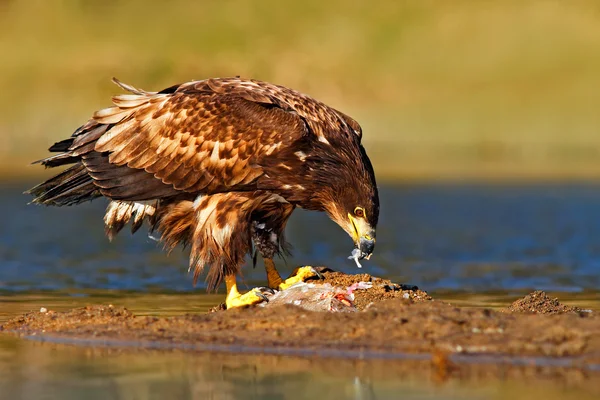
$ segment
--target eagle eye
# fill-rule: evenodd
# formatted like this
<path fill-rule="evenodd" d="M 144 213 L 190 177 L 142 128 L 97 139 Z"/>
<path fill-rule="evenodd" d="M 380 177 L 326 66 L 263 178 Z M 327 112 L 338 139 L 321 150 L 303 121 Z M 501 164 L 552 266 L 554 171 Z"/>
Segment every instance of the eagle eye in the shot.
<path fill-rule="evenodd" d="M 364 209 L 361 207 L 357 207 L 354 209 L 354 213 L 356 217 L 363 218 L 365 215 Z"/>

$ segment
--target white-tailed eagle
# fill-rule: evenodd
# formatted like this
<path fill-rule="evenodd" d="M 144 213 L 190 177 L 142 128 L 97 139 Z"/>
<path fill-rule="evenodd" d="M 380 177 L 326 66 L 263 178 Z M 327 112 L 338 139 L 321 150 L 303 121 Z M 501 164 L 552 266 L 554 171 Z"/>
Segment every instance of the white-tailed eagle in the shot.
<path fill-rule="evenodd" d="M 355 247 L 353 254 L 356 259 L 368 258 L 373 251 L 379 211 L 379 200 L 373 168 L 361 143 L 362 130 L 359 124 L 348 116 L 308 96 L 284 87 L 260 81 L 236 78 L 195 81 L 173 86 L 158 92 L 147 92 L 114 80 L 116 84 L 130 93 L 114 96 L 112 107 L 98 111 L 70 137 L 51 146 L 49 151 L 59 153 L 40 161 L 45 167 L 72 166 L 27 192 L 35 196 L 34 203 L 60 206 L 71 205 L 103 196 L 111 200 L 104 219 L 107 235 L 112 239 L 130 220 L 135 233 L 146 220 L 160 235 L 168 249 L 180 244 L 191 246 L 190 265 L 196 279 L 205 266 L 209 267 L 207 279 L 209 289 L 215 289 L 224 279 L 227 287 L 227 308 L 256 303 L 265 299 L 261 287 L 240 295 L 237 289 L 236 277 L 247 255 L 255 248 L 264 258 L 270 288 L 283 289 L 316 273 L 311 267 L 301 267 L 294 276 L 284 281 L 275 268 L 273 257 L 286 251 L 284 228 L 295 207 L 325 212 L 352 237 Z"/>

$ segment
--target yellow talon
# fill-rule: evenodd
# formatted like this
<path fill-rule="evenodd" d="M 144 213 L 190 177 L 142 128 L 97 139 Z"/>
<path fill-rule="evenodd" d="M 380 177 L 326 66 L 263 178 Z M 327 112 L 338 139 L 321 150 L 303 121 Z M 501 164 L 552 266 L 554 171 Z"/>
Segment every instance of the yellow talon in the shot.
<path fill-rule="evenodd" d="M 227 289 L 227 293 L 226 304 L 227 309 L 238 307 L 242 307 L 257 304 L 264 301 L 268 301 L 266 296 L 261 293 L 260 289 L 256 288 L 249 291 L 243 294 L 239 293 L 237 288 L 236 279 L 235 275 L 225 277 Z"/>
<path fill-rule="evenodd" d="M 295 272 L 287 279 L 283 282 L 279 284 L 279 290 L 284 290 L 295 284 L 299 282 L 303 282 L 309 278 L 317 276 L 322 276 L 312 267 L 310 266 L 298 267 Z"/>
<path fill-rule="evenodd" d="M 265 297 L 256 290 L 252 290 L 248 292 L 243 294 L 238 293 L 237 296 L 228 295 L 226 301 L 226 305 L 227 309 L 238 307 L 250 306 L 265 301 Z"/>

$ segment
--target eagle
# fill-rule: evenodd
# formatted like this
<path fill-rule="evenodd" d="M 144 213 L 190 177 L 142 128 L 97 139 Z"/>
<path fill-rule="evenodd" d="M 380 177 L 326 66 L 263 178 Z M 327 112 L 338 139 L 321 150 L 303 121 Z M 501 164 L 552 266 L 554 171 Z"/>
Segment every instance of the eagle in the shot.
<path fill-rule="evenodd" d="M 70 166 L 58 174 L 26 192 L 35 197 L 32 203 L 57 206 L 68 206 L 102 197 L 110 199 L 104 218 L 106 234 L 110 240 L 129 223 L 133 234 L 147 221 L 152 232 L 157 231 L 167 251 L 179 245 L 190 246 L 190 268 L 196 281 L 204 268 L 208 269 L 206 280 L 208 289 L 216 289 L 224 280 L 227 288 L 226 307 L 231 308 L 255 304 L 266 300 L 267 291 L 281 290 L 320 274 L 311 266 L 298 267 L 292 277 L 283 280 L 272 258 L 287 254 L 289 246 L 284 235 L 286 224 L 296 207 L 324 212 L 352 237 L 354 245 L 352 257 L 357 261 L 371 256 L 376 242 L 375 232 L 379 214 L 379 199 L 373 167 L 361 142 L 362 127 L 351 117 L 293 89 L 261 81 L 234 77 L 208 79 L 178 84 L 157 92 L 144 91 L 113 78 L 113 82 L 128 93 L 113 96 L 112 107 L 99 110 L 68 138 L 52 145 L 48 150 L 56 154 L 35 162 L 47 167 Z M 241 294 L 237 287 L 237 278 L 248 254 L 256 261 L 256 252 L 262 254 L 269 286 L 256 288 Z"/>

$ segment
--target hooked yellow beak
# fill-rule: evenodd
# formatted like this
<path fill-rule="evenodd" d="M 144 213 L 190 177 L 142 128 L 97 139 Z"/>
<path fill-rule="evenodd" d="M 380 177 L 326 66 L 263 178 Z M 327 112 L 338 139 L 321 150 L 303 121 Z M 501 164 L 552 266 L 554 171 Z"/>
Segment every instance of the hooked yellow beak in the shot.
<path fill-rule="evenodd" d="M 364 259 L 362 258 L 370 259 L 374 249 L 375 243 L 376 242 L 374 229 L 363 219 L 356 218 L 351 214 L 349 212 L 348 217 L 352 225 L 350 231 L 356 247 L 360 250 L 361 253 L 358 259 Z"/>

